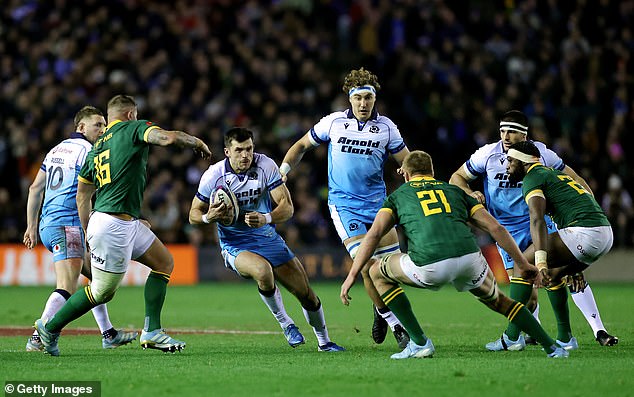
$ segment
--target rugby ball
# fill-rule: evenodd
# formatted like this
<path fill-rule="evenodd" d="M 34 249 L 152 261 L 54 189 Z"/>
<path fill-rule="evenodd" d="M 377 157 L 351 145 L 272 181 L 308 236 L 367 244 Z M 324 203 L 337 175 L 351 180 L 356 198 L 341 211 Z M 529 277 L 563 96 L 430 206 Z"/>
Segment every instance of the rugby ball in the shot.
<path fill-rule="evenodd" d="M 222 186 L 217 186 L 212 195 L 212 203 L 222 202 L 228 207 L 231 213 L 232 217 L 230 222 L 219 221 L 222 225 L 227 226 L 234 224 L 238 218 L 239 212 L 239 208 L 238 201 L 236 196 L 231 190 L 227 188 Z"/>

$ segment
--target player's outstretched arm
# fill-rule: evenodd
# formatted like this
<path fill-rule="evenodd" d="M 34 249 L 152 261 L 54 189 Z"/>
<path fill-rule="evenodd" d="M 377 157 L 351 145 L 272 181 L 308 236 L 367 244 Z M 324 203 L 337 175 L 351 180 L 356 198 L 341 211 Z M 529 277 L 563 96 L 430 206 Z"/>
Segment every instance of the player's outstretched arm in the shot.
<path fill-rule="evenodd" d="M 303 157 L 306 152 L 316 147 L 310 137 L 310 131 L 292 145 L 290 149 L 287 152 L 280 167 L 280 172 L 282 176 L 282 180 L 286 183 L 287 175 L 291 169 L 295 168 L 299 163 Z"/>
<path fill-rule="evenodd" d="M 149 131 L 147 138 L 148 143 L 160 146 L 164 146 L 175 145 L 181 147 L 191 148 L 202 157 L 207 159 L 211 158 L 211 153 L 207 145 L 203 141 L 198 138 L 181 131 L 170 131 L 159 128 L 154 128 Z"/>
<path fill-rule="evenodd" d="M 40 169 L 31 186 L 30 184 L 27 202 L 27 228 L 24 235 L 23 240 L 24 245 L 29 249 L 33 248 L 37 245 L 38 239 L 38 220 L 39 210 L 43 199 L 46 182 L 46 173 Z"/>

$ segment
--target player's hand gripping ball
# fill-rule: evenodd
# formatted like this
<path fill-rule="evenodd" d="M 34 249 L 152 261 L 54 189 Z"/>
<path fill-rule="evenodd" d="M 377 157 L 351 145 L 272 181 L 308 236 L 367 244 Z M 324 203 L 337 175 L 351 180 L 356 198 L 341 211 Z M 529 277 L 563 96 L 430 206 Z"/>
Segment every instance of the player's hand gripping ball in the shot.
<path fill-rule="evenodd" d="M 212 195 L 212 203 L 223 202 L 227 207 L 231 217 L 227 217 L 219 221 L 223 226 L 229 226 L 235 223 L 238 218 L 239 212 L 239 207 L 236 195 L 232 191 L 227 188 L 222 186 L 218 186 L 214 191 Z"/>

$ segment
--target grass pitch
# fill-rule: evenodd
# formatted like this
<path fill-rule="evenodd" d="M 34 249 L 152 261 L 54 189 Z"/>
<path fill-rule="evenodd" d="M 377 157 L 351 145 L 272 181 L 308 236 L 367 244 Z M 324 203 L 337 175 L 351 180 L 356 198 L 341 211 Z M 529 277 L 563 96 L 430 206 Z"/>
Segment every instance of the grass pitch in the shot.
<path fill-rule="evenodd" d="M 503 317 L 490 311 L 468 293 L 458 293 L 448 287 L 436 292 L 405 288 L 427 335 L 433 339 L 436 349 L 435 358 L 397 361 L 388 358 L 399 349 L 390 334 L 382 345 L 374 345 L 370 337 L 372 315 L 370 302 L 360 285 L 353 287 L 351 307 L 344 307 L 339 300 L 339 283 L 324 283 L 312 285 L 323 302 L 331 339 L 349 350 L 343 353 L 317 353 L 317 342 L 295 299 L 283 290 L 286 307 L 308 342 L 294 350 L 288 346 L 277 324 L 260 299 L 253 283 L 217 283 L 188 287 L 169 287 L 162 323 L 170 334 L 188 343 L 183 353 L 167 354 L 154 350 L 142 350 L 137 343 L 107 351 L 102 349 L 100 334 L 60 337 L 61 357 L 24 352 L 26 336 L 0 336 L 0 377 L 2 381 L 29 380 L 68 380 L 101 381 L 101 394 L 105 396 L 410 396 L 418 395 L 457 396 L 509 395 L 516 396 L 634 396 L 634 318 L 633 313 L 634 289 L 632 284 L 593 284 L 592 288 L 608 330 L 622 339 L 616 347 L 601 347 L 594 340 L 591 330 L 572 301 L 570 307 L 573 331 L 581 347 L 566 360 L 549 360 L 539 347 L 529 346 L 525 352 L 487 352 L 483 345 L 501 335 L 506 323 Z M 39 315 L 51 288 L 33 287 L 3 287 L 0 291 L 0 327 L 29 327 Z M 143 288 L 123 287 L 108 306 L 114 327 L 141 329 L 143 325 Z M 542 324 L 551 335 L 556 334 L 554 318 L 546 294 L 540 290 Z M 68 329 L 96 326 L 90 314 L 68 325 Z"/>

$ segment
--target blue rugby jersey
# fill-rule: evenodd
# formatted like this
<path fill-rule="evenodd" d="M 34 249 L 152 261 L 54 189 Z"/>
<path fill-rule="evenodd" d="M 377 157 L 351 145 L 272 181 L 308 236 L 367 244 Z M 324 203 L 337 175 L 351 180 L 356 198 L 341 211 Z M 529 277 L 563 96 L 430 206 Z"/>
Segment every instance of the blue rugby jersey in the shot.
<path fill-rule="evenodd" d="M 80 133 L 74 132 L 71 136 L 54 147 L 46 156 L 40 169 L 46 173 L 46 184 L 40 223 L 40 228 L 52 226 L 79 226 L 80 224 L 76 202 L 78 175 L 85 161 L 87 153 L 91 150 L 92 144 Z"/>
<path fill-rule="evenodd" d="M 386 189 L 383 177 L 385 163 L 389 155 L 397 153 L 406 148 L 405 144 L 397 127 L 389 118 L 379 115 L 374 109 L 370 118 L 365 122 L 361 122 L 356 119 L 351 109 L 335 112 L 322 118 L 310 131 L 311 142 L 315 145 L 328 143 L 328 178 L 329 190 L 328 203 L 339 207 L 358 208 L 364 208 L 367 204 L 380 207 L 386 196 Z"/>
<path fill-rule="evenodd" d="M 528 207 L 522 196 L 522 182 L 514 183 L 509 182 L 506 170 L 507 162 L 507 155 L 504 151 L 502 141 L 485 145 L 476 151 L 462 167 L 471 180 L 483 176 L 484 193 L 486 198 L 486 206 L 489 212 L 504 226 L 510 231 L 526 228 L 530 225 L 530 219 Z M 556 153 L 549 149 L 542 142 L 532 141 L 540 151 L 541 157 L 540 161 L 543 165 L 562 171 L 565 167 L 564 162 Z"/>
<path fill-rule="evenodd" d="M 196 197 L 200 200 L 209 204 L 211 196 L 216 187 L 221 186 L 229 189 L 235 194 L 239 204 L 240 212 L 239 218 L 232 226 L 224 226 L 217 222 L 220 240 L 234 245 L 244 241 L 251 242 L 259 236 L 269 237 L 276 232 L 274 226 L 270 224 L 265 225 L 259 228 L 250 228 L 244 221 L 244 214 L 253 211 L 263 213 L 271 212 L 273 206 L 269 192 L 283 183 L 276 163 L 264 154 L 255 153 L 250 169 L 242 173 L 236 173 L 232 168 L 228 159 L 226 158 L 210 166 L 201 177 Z"/>

